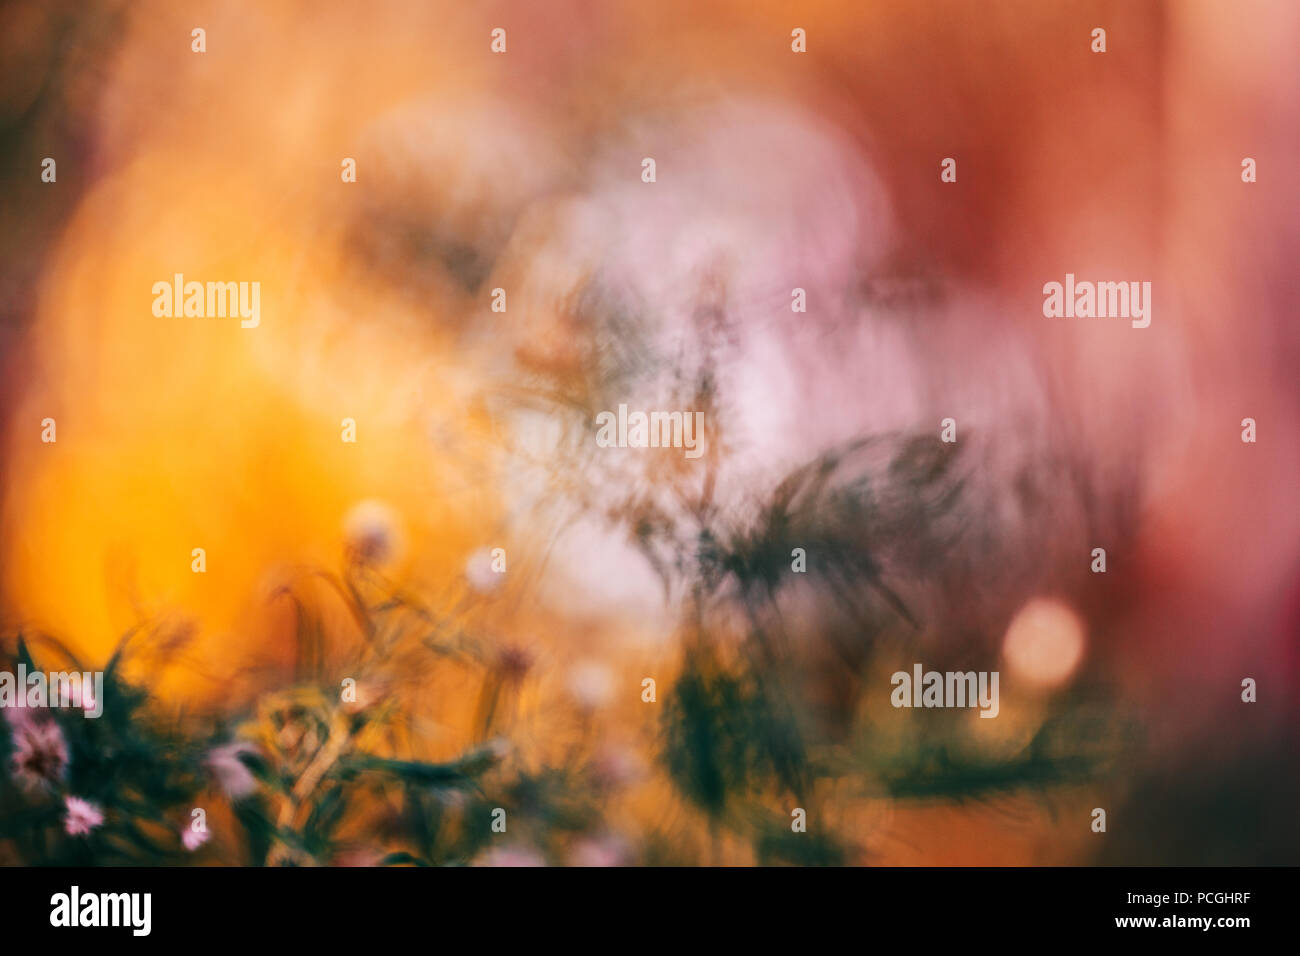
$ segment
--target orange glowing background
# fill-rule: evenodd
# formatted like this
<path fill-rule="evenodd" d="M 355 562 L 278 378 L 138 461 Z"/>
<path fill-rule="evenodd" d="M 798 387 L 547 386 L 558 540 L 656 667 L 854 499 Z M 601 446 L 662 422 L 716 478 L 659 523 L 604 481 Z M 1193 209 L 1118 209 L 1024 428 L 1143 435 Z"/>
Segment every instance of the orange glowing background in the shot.
<path fill-rule="evenodd" d="M 973 721 L 975 739 L 1008 753 L 1032 738 L 1050 691 L 1085 672 L 1142 712 L 1162 769 L 1176 775 L 1235 710 L 1240 676 L 1270 677 L 1267 709 L 1222 746 L 1277 740 L 1295 720 L 1295 582 L 1300 563 L 1295 296 L 1300 9 L 1288 2 L 739 3 L 285 3 L 13 4 L 3 14 L 7 150 L 5 383 L 0 582 L 4 630 L 39 629 L 98 662 L 142 619 L 193 630 L 180 662 L 148 676 L 163 701 L 217 711 L 247 704 L 260 688 L 248 668 L 292 669 L 294 620 L 275 596 L 308 568 L 338 566 L 349 512 L 364 500 L 391 508 L 401 540 L 392 579 L 451 607 L 473 595 L 466 578 L 480 549 L 506 546 L 511 574 L 500 595 L 472 605 L 473 621 L 542 662 L 521 701 L 520 731 L 539 754 L 563 751 L 565 728 L 547 714 L 582 661 L 597 660 L 631 690 L 607 705 L 611 739 L 636 742 L 647 768 L 653 736 L 637 695 L 643 673 L 669 688 L 676 668 L 682 595 L 664 595 L 629 538 L 552 507 L 559 493 L 522 464 L 540 454 L 565 474 L 565 450 L 548 446 L 545 416 L 501 420 L 493 403 L 536 368 L 579 389 L 590 369 L 576 293 L 593 276 L 665 308 L 646 320 L 672 331 L 685 276 L 722 268 L 742 342 L 730 359 L 740 427 L 718 490 L 722 507 L 747 507 L 747 480 L 850 434 L 936 426 L 945 414 L 1007 436 L 973 481 L 988 501 L 1057 458 L 1086 462 L 1092 492 L 1115 491 L 1130 510 L 1101 516 L 1063 496 L 1018 513 L 981 509 L 998 533 L 965 554 L 981 573 L 947 581 L 921 646 L 939 648 L 953 617 L 995 621 L 1004 672 L 1024 677 L 996 721 Z M 1100 858 L 1077 817 L 1126 786 L 1064 788 L 1055 806 L 899 803 L 847 791 L 827 801 L 877 863 L 1056 863 Z M 809 314 L 804 335 L 790 331 L 785 269 L 798 273 L 821 302 L 881 275 L 940 281 L 949 294 L 905 322 L 873 313 L 846 339 L 843 314 Z M 1152 327 L 1055 325 L 1042 317 L 1040 287 L 1067 272 L 1154 281 Z M 190 280 L 261 281 L 261 320 L 153 318 L 151 285 L 180 271 Z M 435 755 L 465 744 L 474 702 L 451 675 L 419 696 L 439 727 L 420 746 Z M 1112 550 L 1107 592 L 1085 574 L 1044 575 L 1112 519 L 1129 543 Z M 619 811 L 633 833 L 667 801 L 668 786 L 652 770 Z M 909 718 L 869 692 L 867 706 L 882 734 L 906 741 Z M 659 194 L 636 193 L 643 155 L 658 158 Z M 752 863 L 748 848 L 721 840 L 712 861 Z M 330 627 L 340 647 L 359 637 L 338 607 Z M 31 173 L 60 145 L 57 187 Z M 487 52 L 492 27 L 508 28 L 509 54 Z M 791 27 L 808 30 L 808 55 L 789 53 Z M 912 656 L 875 662 L 879 686 Z M 944 156 L 958 157 L 958 183 L 938 183 Z M 1110 51 L 1091 54 L 1088 34 L 1106 26 Z M 1259 183 L 1240 182 L 1241 157 L 1258 160 Z M 1238 441 L 1245 416 L 1260 423 L 1257 445 Z M 357 184 L 340 182 L 341 158 L 357 159 Z M 207 29 L 207 53 L 190 52 L 192 27 Z M 491 311 L 492 288 L 507 288 L 509 312 Z M 57 443 L 39 441 L 43 418 L 57 420 Z M 207 573 L 191 572 L 194 547 L 206 549 Z M 356 444 L 339 440 L 347 418 L 357 422 Z"/>

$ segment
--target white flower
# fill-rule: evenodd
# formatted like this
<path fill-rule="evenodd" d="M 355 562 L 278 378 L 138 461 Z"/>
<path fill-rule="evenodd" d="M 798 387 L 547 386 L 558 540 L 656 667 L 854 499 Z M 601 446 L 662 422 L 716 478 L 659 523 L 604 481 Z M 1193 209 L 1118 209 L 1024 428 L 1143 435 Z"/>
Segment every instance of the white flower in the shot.
<path fill-rule="evenodd" d="M 239 800 L 257 790 L 257 781 L 253 774 L 238 756 L 242 753 L 251 753 L 256 751 L 251 744 L 244 742 L 235 742 L 214 748 L 207 756 L 207 765 L 226 794 L 233 800 Z"/>
<path fill-rule="evenodd" d="M 568 690 L 575 700 L 583 709 L 594 710 L 607 704 L 613 696 L 614 688 L 614 680 L 611 670 L 605 665 L 595 661 L 588 660 L 577 663 L 568 672 Z"/>
<path fill-rule="evenodd" d="M 401 550 L 401 540 L 400 521 L 395 511 L 386 504 L 378 500 L 368 499 L 355 504 L 344 517 L 343 526 L 345 542 L 351 556 L 360 563 L 380 565 L 396 560 Z"/>
<path fill-rule="evenodd" d="M 499 588 L 505 576 L 503 572 L 498 572 L 493 569 L 493 560 L 491 548 L 481 548 L 470 555 L 465 567 L 465 577 L 471 589 L 482 594 L 491 593 Z"/>

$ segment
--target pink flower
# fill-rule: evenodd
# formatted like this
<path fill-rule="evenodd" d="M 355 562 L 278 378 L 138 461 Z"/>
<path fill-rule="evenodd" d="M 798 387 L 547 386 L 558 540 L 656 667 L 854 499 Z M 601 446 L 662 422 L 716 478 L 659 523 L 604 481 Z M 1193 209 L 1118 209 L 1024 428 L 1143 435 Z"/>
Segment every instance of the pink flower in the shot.
<path fill-rule="evenodd" d="M 488 851 L 480 859 L 478 865 L 493 867 L 542 867 L 546 865 L 545 861 L 537 852 L 525 847 L 499 847 Z"/>
<path fill-rule="evenodd" d="M 625 840 L 615 834 L 599 837 L 590 837 L 582 839 L 573 848 L 569 859 L 570 865 L 585 867 L 612 867 L 624 865 L 629 859 L 629 848 Z"/>
<path fill-rule="evenodd" d="M 83 685 L 81 689 L 79 706 L 87 715 L 94 716 L 98 716 L 101 712 L 98 699 L 93 684 L 88 686 Z"/>
<path fill-rule="evenodd" d="M 640 782 L 646 776 L 646 770 L 643 760 L 633 751 L 624 747 L 608 745 L 599 749 L 594 756 L 590 769 L 593 781 L 598 786 L 609 789 L 616 789 Z"/>
<path fill-rule="evenodd" d="M 52 720 L 38 721 L 29 719 L 13 723 L 13 736 L 14 752 L 11 759 L 14 777 L 27 789 L 53 789 L 66 775 L 68 756 L 67 744 L 60 728 Z"/>
<path fill-rule="evenodd" d="M 32 722 L 28 709 L 19 707 L 15 705 L 0 706 L 0 715 L 3 715 L 11 730 L 15 733 Z"/>
<path fill-rule="evenodd" d="M 85 836 L 104 822 L 104 815 L 101 809 L 95 804 L 74 796 L 66 796 L 65 801 L 66 814 L 65 819 L 65 830 L 69 836 Z"/>
<path fill-rule="evenodd" d="M 196 830 L 191 827 L 186 827 L 182 833 L 181 838 L 182 845 L 188 851 L 192 852 L 207 843 L 210 838 L 210 833 L 207 829 Z"/>
<path fill-rule="evenodd" d="M 240 758 L 239 754 L 256 752 L 256 748 L 246 742 L 235 742 L 214 748 L 208 755 L 206 763 L 208 767 L 225 793 L 233 800 L 239 800 L 253 793 L 257 788 L 256 778 Z"/>

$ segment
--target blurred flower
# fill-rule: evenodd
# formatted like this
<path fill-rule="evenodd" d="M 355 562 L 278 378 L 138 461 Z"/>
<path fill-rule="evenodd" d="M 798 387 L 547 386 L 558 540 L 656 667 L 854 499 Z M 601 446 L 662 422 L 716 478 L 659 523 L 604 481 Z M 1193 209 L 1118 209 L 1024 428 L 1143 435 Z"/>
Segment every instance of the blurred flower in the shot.
<path fill-rule="evenodd" d="M 575 844 L 569 856 L 569 863 L 574 866 L 591 867 L 611 867 L 626 865 L 630 859 L 629 846 L 623 838 L 613 833 L 596 837 L 584 837 Z"/>
<path fill-rule="evenodd" d="M 210 832 L 206 829 L 195 830 L 192 826 L 184 828 L 181 837 L 182 844 L 186 850 L 192 852 L 207 843 L 210 838 Z"/>
<path fill-rule="evenodd" d="M 345 699 L 340 703 L 344 712 L 350 714 L 358 714 L 373 707 L 378 701 L 393 697 L 394 692 L 390 682 L 385 679 L 377 677 L 369 677 L 356 680 L 354 690 L 354 699 L 350 700 Z"/>
<path fill-rule="evenodd" d="M 613 696 L 614 682 L 612 672 L 607 666 L 595 661 L 582 661 L 570 668 L 568 676 L 568 689 L 575 700 L 583 709 L 594 710 L 606 705 Z"/>
<path fill-rule="evenodd" d="M 594 757 L 590 768 L 593 779 L 597 786 L 607 789 L 617 789 L 638 781 L 644 776 L 645 770 L 644 762 L 636 752 L 627 747 L 605 746 L 598 750 Z"/>
<path fill-rule="evenodd" d="M 504 578 L 504 573 L 493 570 L 491 549 L 483 548 L 474 552 L 467 561 L 465 568 L 465 576 L 469 585 L 474 591 L 484 594 L 491 593 L 499 588 Z"/>
<path fill-rule="evenodd" d="M 532 667 L 534 661 L 531 653 L 524 648 L 513 644 L 506 644 L 498 649 L 496 657 L 495 666 L 498 673 L 506 683 L 515 683 L 521 681 Z"/>
<path fill-rule="evenodd" d="M 257 781 L 253 774 L 240 758 L 240 754 L 257 752 L 255 747 L 245 742 L 235 742 L 213 748 L 209 753 L 206 761 L 208 767 L 227 796 L 234 800 L 239 800 L 253 793 L 257 788 Z"/>
<path fill-rule="evenodd" d="M 68 748 L 62 732 L 58 725 L 51 720 L 38 721 L 27 717 L 14 725 L 12 765 L 15 778 L 27 789 L 47 788 L 52 789 L 62 780 L 66 773 L 68 761 Z"/>
<path fill-rule="evenodd" d="M 468 799 L 462 791 L 448 788 L 439 788 L 433 791 L 436 800 L 445 808 L 451 810 L 460 810 L 466 806 Z"/>
<path fill-rule="evenodd" d="M 1013 619 L 1004 638 L 1003 653 L 1008 664 L 1020 679 L 1043 688 L 1057 687 L 1071 676 L 1083 656 L 1085 645 L 1085 631 L 1083 621 L 1069 605 L 1055 599 L 1035 598 L 1027 603 Z"/>
<path fill-rule="evenodd" d="M 0 706 L 0 715 L 4 716 L 12 731 L 16 733 L 25 726 L 31 723 L 31 716 L 28 708 L 21 708 L 14 705 Z"/>
<path fill-rule="evenodd" d="M 367 868 L 380 866 L 384 858 L 384 854 L 377 850 L 366 846 L 351 846 L 340 849 L 332 859 L 332 865 L 342 867 L 363 867 Z"/>
<path fill-rule="evenodd" d="M 96 696 L 95 689 L 93 683 L 82 688 L 80 705 L 82 710 L 89 714 L 95 714 L 99 709 L 99 702 Z"/>
<path fill-rule="evenodd" d="M 94 685 L 92 681 L 83 681 L 69 688 L 65 686 L 60 703 L 63 707 L 73 706 L 78 708 L 88 715 L 96 715 L 99 708 Z"/>
<path fill-rule="evenodd" d="M 383 502 L 367 499 L 356 504 L 346 515 L 343 522 L 345 542 L 350 555 L 360 563 L 382 565 L 394 560 L 400 550 L 400 522 L 395 511 Z"/>
<path fill-rule="evenodd" d="M 524 847 L 507 847 L 493 848 L 480 857 L 478 865 L 494 867 L 546 867 L 546 861 L 534 850 Z"/>
<path fill-rule="evenodd" d="M 65 801 L 66 814 L 65 819 L 65 830 L 69 836 L 81 836 L 86 835 L 103 823 L 104 817 L 102 810 L 95 804 L 74 796 L 66 796 Z"/>

